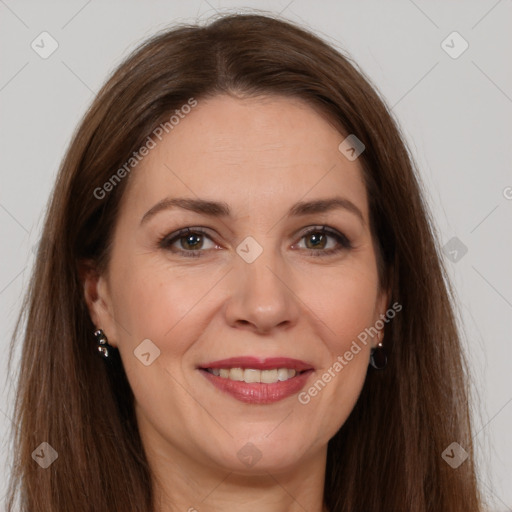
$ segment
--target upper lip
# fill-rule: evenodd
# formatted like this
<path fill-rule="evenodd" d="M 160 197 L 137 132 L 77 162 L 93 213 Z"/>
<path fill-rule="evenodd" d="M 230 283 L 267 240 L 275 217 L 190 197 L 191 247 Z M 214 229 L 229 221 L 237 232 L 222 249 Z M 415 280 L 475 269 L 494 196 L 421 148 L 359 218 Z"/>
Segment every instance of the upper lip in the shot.
<path fill-rule="evenodd" d="M 205 369 L 222 368 L 237 368 L 265 370 L 284 368 L 290 369 L 294 369 L 297 371 L 302 371 L 314 369 L 312 365 L 301 360 L 285 357 L 277 357 L 263 358 L 252 356 L 241 356 L 218 360 L 200 365 L 199 368 Z"/>

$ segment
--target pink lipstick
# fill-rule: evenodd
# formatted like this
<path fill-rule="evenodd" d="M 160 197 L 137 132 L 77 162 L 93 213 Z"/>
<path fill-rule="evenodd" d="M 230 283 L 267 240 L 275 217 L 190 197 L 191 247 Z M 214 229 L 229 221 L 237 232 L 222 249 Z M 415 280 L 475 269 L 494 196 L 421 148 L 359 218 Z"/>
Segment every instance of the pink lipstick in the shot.
<path fill-rule="evenodd" d="M 314 370 L 313 366 L 301 360 L 284 357 L 275 357 L 264 359 L 252 356 L 224 359 L 202 364 L 198 368 L 209 382 L 222 391 L 245 403 L 258 404 L 270 404 L 286 398 L 299 392 L 304 386 L 307 380 Z"/>

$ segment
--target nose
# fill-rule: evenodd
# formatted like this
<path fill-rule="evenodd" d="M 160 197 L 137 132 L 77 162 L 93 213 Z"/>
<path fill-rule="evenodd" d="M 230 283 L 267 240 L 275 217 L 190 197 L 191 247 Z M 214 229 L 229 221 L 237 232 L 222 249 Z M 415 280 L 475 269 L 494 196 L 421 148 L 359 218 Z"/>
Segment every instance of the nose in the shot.
<path fill-rule="evenodd" d="M 267 334 L 279 329 L 286 330 L 297 324 L 300 312 L 300 301 L 294 291 L 294 286 L 292 274 L 281 258 L 267 248 L 255 261 L 249 263 L 240 258 L 236 261 L 234 270 L 230 273 L 230 295 L 225 309 L 226 321 L 232 327 L 249 330 L 261 334 Z"/>

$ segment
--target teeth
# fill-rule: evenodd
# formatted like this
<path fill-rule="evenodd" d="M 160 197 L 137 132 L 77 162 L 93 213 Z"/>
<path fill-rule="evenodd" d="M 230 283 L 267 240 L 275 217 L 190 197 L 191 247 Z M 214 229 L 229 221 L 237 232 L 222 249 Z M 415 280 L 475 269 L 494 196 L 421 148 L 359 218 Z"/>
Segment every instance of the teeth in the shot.
<path fill-rule="evenodd" d="M 261 382 L 266 383 L 274 383 L 278 381 L 278 370 L 276 369 L 272 369 L 274 370 L 269 370 L 261 371 Z"/>
<path fill-rule="evenodd" d="M 285 368 L 280 368 L 278 371 L 278 380 L 280 381 L 284 381 L 288 379 L 288 370 Z"/>
<path fill-rule="evenodd" d="M 235 381 L 243 381 L 244 379 L 244 370 L 240 368 L 233 368 L 231 369 L 221 370 L 221 377 L 228 378 Z M 223 371 L 225 372 L 223 375 Z"/>
<path fill-rule="evenodd" d="M 261 371 L 254 369 L 245 369 L 244 371 L 244 375 L 243 379 L 246 383 L 250 383 L 261 382 Z"/>
<path fill-rule="evenodd" d="M 208 371 L 214 375 L 236 381 L 243 381 L 247 383 L 265 383 L 269 384 L 287 380 L 294 377 L 297 373 L 295 369 L 282 368 L 269 370 L 247 369 L 237 368 L 223 369 L 219 369 L 208 369 Z"/>

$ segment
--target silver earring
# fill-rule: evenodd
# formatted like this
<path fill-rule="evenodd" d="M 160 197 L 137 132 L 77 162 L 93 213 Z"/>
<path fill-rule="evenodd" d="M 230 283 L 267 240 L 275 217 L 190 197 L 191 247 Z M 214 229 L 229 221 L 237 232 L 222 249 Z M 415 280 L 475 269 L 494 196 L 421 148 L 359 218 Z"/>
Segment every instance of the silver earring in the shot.
<path fill-rule="evenodd" d="M 95 339 L 96 337 L 97 347 L 98 353 L 102 355 L 105 359 L 109 358 L 109 349 L 112 348 L 108 343 L 107 337 L 101 329 L 99 329 L 94 332 Z"/>

